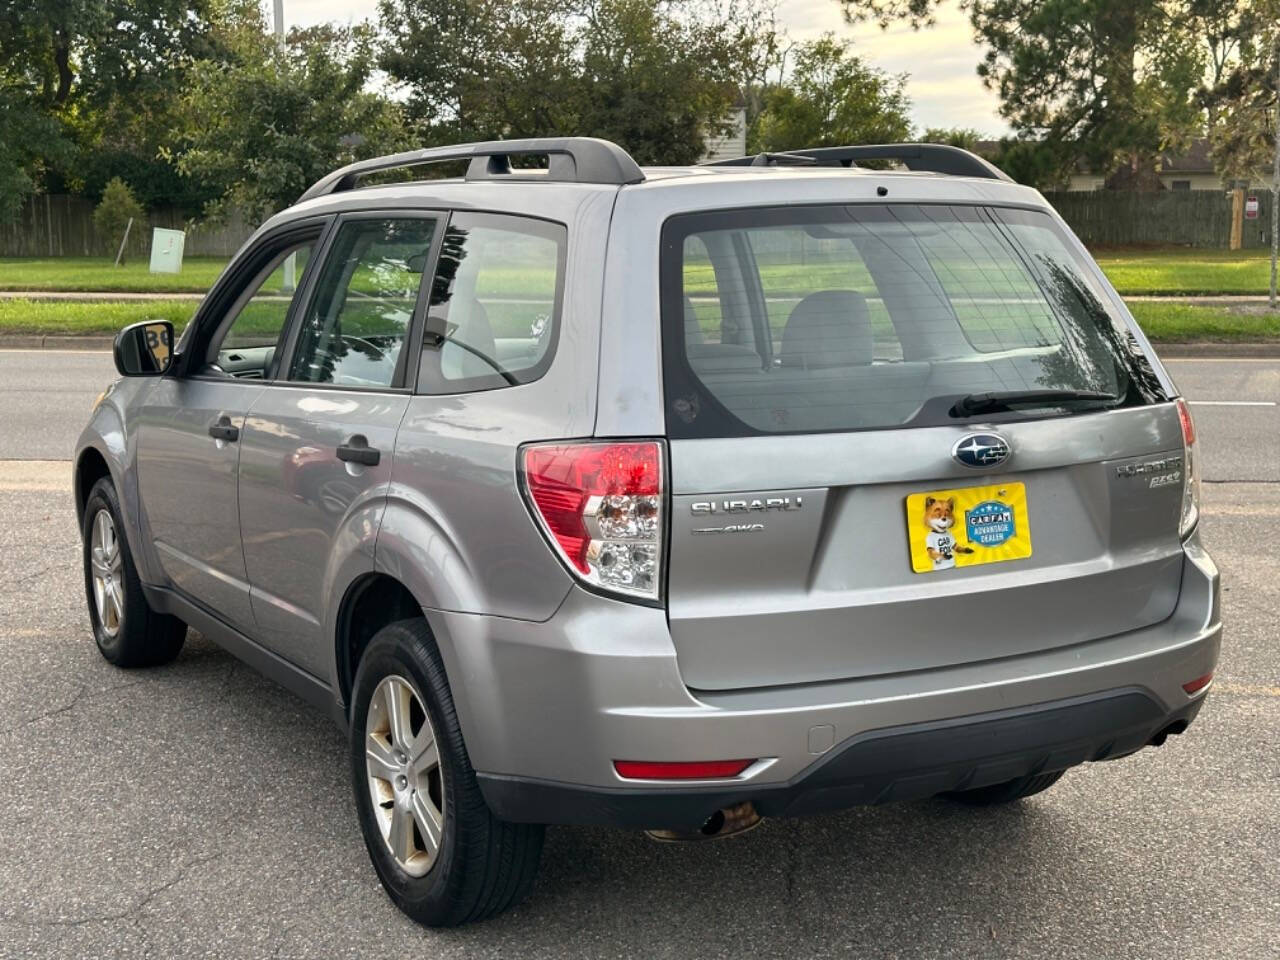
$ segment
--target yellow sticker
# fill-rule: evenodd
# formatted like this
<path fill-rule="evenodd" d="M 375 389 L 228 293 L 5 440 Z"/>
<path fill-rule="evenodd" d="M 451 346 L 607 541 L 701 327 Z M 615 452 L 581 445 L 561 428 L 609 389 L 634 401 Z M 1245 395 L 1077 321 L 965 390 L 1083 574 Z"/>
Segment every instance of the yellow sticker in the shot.
<path fill-rule="evenodd" d="M 916 493 L 906 498 L 909 543 L 913 571 L 923 573 L 1029 557 L 1032 553 L 1026 492 L 1023 482 Z"/>

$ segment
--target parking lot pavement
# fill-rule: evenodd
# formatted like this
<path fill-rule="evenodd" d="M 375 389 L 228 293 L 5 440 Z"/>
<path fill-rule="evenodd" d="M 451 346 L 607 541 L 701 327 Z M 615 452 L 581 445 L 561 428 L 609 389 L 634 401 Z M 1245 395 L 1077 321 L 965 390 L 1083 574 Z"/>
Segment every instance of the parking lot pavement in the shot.
<path fill-rule="evenodd" d="M 174 665 L 126 673 L 101 662 L 89 638 L 67 463 L 0 463 L 0 649 L 6 654 L 0 684 L 0 957 L 136 956 L 303 957 L 384 956 L 402 951 L 425 957 L 800 957 L 804 956 L 1090 958 L 1191 957 L 1274 958 L 1280 937 L 1280 698 L 1275 636 L 1280 597 L 1271 530 L 1280 525 L 1280 482 L 1211 482 L 1205 488 L 1204 534 L 1224 573 L 1228 637 L 1210 701 L 1189 734 L 1125 760 L 1076 769 L 1051 791 L 1011 808 L 983 812 L 932 801 L 767 823 L 743 837 L 697 845 L 656 845 L 633 833 L 600 829 L 550 829 L 543 869 L 530 901 L 490 923 L 448 932 L 423 931 L 396 912 L 381 892 L 363 849 L 346 778 L 344 739 L 326 718 L 194 634 Z M 1226 417 L 1251 449 L 1274 441 L 1276 412 L 1247 407 Z M 1207 451 L 1213 450 L 1223 408 L 1200 407 L 1196 413 Z M 1221 446 L 1213 470 L 1253 469 Z"/>

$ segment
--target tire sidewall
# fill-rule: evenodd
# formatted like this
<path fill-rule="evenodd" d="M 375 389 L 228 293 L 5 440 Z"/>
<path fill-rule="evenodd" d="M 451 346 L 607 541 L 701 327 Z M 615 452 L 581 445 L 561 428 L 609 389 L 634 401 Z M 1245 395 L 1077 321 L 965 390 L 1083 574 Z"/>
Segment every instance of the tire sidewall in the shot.
<path fill-rule="evenodd" d="M 350 727 L 351 774 L 360 826 L 377 874 L 395 902 L 413 917 L 427 920 L 450 904 L 455 860 L 458 854 L 460 778 L 469 774 L 469 763 L 461 770 L 456 749 L 462 744 L 456 726 L 447 724 L 440 708 L 440 694 L 449 695 L 443 680 L 419 652 L 420 641 L 401 624 L 393 624 L 378 632 L 362 658 L 353 687 Z M 440 853 L 428 873 L 421 877 L 410 876 L 399 866 L 387 848 L 373 812 L 369 788 L 364 742 L 367 714 L 374 690 L 384 678 L 394 673 L 411 681 L 427 712 L 437 743 L 441 762 L 446 813 Z"/>

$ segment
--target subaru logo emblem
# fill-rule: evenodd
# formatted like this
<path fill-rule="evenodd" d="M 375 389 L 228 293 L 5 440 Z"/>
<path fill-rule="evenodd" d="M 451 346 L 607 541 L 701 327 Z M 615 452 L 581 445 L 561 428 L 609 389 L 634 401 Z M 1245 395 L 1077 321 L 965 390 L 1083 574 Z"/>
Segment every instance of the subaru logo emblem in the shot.
<path fill-rule="evenodd" d="M 1010 444 L 1000 436 L 991 434 L 970 434 L 960 439 L 952 449 L 952 457 L 963 465 L 973 468 L 984 468 L 999 465 L 1007 460 L 1011 451 Z"/>

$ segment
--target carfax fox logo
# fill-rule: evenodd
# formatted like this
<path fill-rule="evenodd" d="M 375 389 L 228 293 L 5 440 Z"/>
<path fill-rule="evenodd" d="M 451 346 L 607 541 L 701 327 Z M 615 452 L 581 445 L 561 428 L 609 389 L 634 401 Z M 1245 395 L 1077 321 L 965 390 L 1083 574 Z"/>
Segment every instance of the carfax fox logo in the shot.
<path fill-rule="evenodd" d="M 924 521 L 930 532 L 925 539 L 926 549 L 936 571 L 955 567 L 955 554 L 973 554 L 972 548 L 958 544 L 952 532 L 955 522 L 955 497 L 939 498 L 927 496 L 924 503 Z"/>

